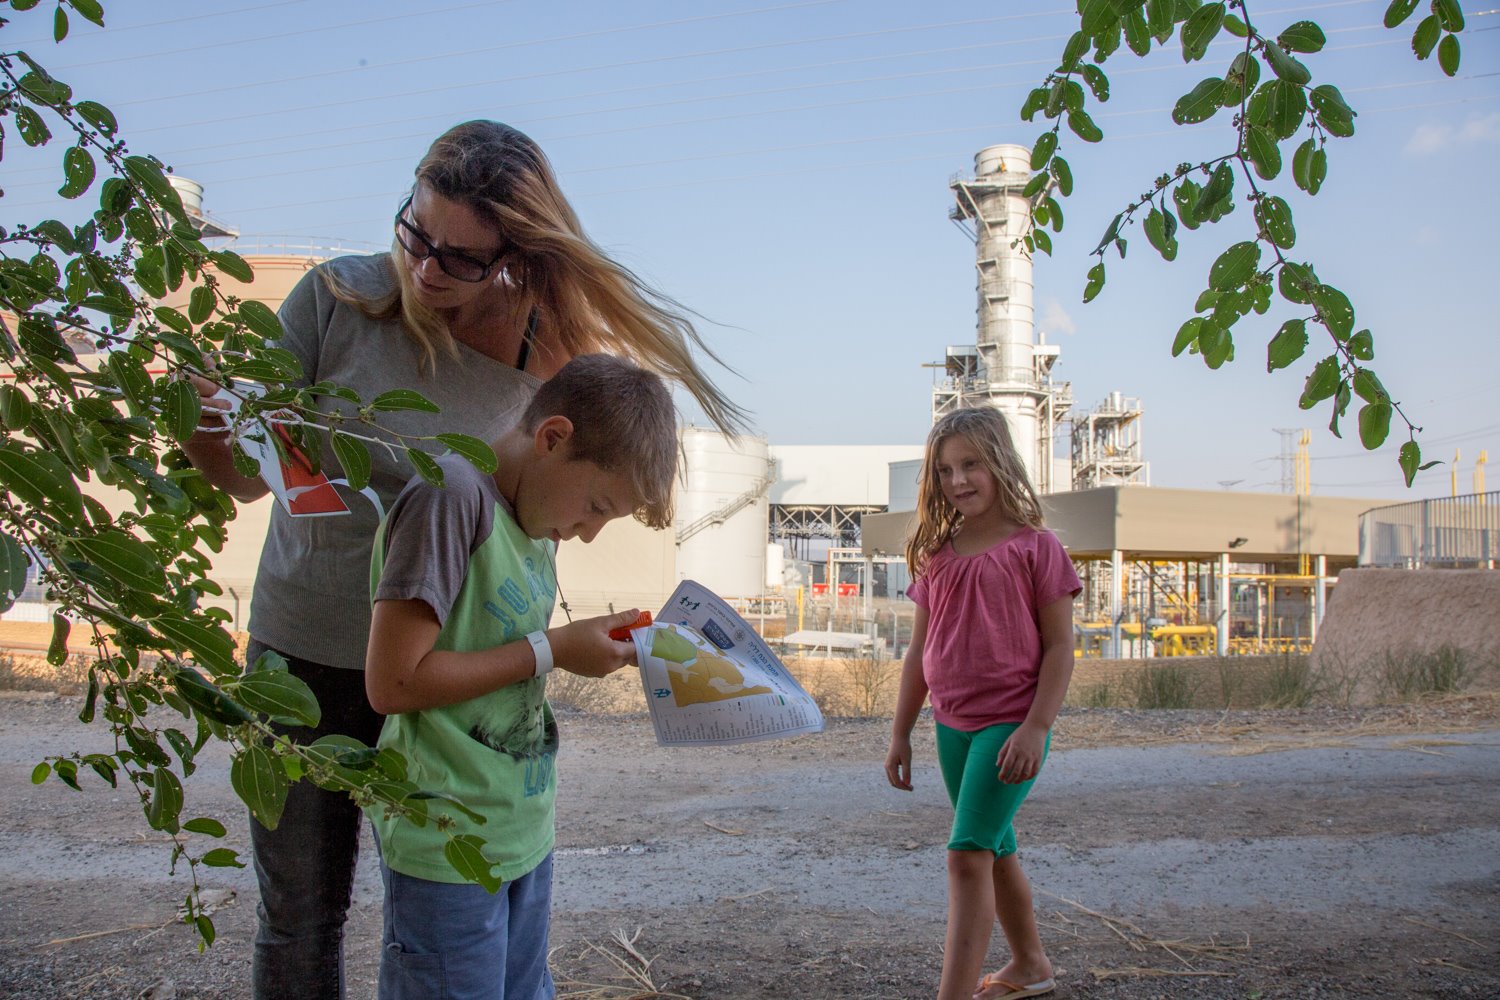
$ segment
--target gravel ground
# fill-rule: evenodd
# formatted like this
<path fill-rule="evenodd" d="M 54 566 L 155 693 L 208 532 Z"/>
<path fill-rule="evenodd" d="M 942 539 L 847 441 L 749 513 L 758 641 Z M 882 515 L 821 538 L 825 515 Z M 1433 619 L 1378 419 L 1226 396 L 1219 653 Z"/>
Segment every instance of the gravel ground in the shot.
<path fill-rule="evenodd" d="M 1244 713 L 1071 710 L 1060 721 L 1051 759 L 1017 825 L 1062 998 L 1500 997 L 1500 700 L 1483 696 L 1395 708 Z M 949 817 L 928 734 L 918 739 L 914 793 L 890 790 L 881 773 L 888 722 L 834 719 L 820 736 L 737 747 L 666 751 L 656 746 L 644 717 L 564 715 L 553 961 L 564 998 L 917 998 L 935 993 L 944 920 L 944 847 Z M 183 873 L 168 876 L 169 850 L 126 795 L 95 783 L 80 795 L 53 781 L 32 787 L 28 774 L 40 757 L 104 740 L 105 732 L 77 724 L 73 699 L 0 693 L 0 997 L 246 998 L 255 891 L 249 873 L 215 869 L 206 890 L 221 902 L 216 945 L 201 954 L 173 914 L 186 889 Z M 349 933 L 347 972 L 352 1000 L 372 997 L 379 928 L 379 883 L 365 853 Z M 231 827 L 227 846 L 246 851 L 245 818 L 228 788 L 226 760 L 210 758 L 188 784 L 189 813 L 217 815 Z M 1006 959 L 997 933 L 994 968 Z"/>

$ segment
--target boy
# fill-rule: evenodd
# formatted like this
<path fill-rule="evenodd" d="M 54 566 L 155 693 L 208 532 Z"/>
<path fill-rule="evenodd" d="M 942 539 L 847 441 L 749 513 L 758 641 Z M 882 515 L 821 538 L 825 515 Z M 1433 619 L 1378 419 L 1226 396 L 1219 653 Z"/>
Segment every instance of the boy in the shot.
<path fill-rule="evenodd" d="M 374 609 L 366 666 L 366 690 L 373 709 L 388 716 L 378 744 L 402 752 L 418 787 L 451 795 L 487 820 L 481 824 L 435 800 L 426 826 L 368 809 L 381 847 L 385 926 L 379 985 L 381 1000 L 436 997 L 550 1000 L 555 991 L 547 965 L 557 728 L 544 694 L 546 673 L 555 667 L 589 677 L 602 677 L 632 661 L 633 643 L 611 640 L 608 631 L 634 622 L 637 609 L 547 629 L 556 590 L 552 551 L 564 539 L 592 540 L 606 521 L 629 513 L 658 530 L 669 525 L 678 448 L 675 415 L 669 394 L 658 376 L 609 355 L 576 357 L 540 388 L 516 427 L 493 444 L 499 463 L 493 476 L 476 471 L 462 456 L 440 458 L 445 488 L 414 479 L 396 501 L 375 542 L 372 568 Z M 444 857 L 449 838 L 467 834 L 482 838 L 491 875 L 505 882 L 495 894 L 463 878 Z"/>

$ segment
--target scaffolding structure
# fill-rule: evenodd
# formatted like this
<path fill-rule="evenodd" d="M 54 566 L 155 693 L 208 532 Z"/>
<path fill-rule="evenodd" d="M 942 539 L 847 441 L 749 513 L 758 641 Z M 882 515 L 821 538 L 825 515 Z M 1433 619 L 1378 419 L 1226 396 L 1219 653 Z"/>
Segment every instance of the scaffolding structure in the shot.
<path fill-rule="evenodd" d="M 1149 485 L 1149 465 L 1144 459 L 1142 440 L 1143 407 L 1140 399 L 1113 392 L 1093 410 L 1072 420 L 1071 446 L 1072 462 L 1072 488 L 1078 490 L 1135 483 Z"/>

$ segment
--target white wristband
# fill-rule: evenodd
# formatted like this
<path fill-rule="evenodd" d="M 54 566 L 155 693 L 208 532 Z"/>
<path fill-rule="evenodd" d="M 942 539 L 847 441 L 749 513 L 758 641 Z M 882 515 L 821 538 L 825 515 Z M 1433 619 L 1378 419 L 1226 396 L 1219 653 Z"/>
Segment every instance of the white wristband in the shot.
<path fill-rule="evenodd" d="M 541 677 L 553 670 L 554 663 L 552 650 L 545 631 L 539 630 L 526 635 L 526 639 L 530 644 L 533 650 L 535 658 L 535 677 Z"/>

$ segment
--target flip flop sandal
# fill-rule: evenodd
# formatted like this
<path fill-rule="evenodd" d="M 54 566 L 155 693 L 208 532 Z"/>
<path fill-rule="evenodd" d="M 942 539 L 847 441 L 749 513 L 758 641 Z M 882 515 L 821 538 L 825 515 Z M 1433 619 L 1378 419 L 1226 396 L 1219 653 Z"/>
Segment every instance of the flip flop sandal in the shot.
<path fill-rule="evenodd" d="M 1051 978 L 1028 986 L 1024 986 L 1002 979 L 995 975 L 991 974 L 985 976 L 980 982 L 972 1000 L 1023 1000 L 1023 998 L 1036 997 L 1053 992 L 1056 988 L 1055 979 Z M 1001 992 L 990 992 L 997 990 Z"/>

